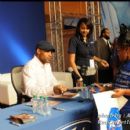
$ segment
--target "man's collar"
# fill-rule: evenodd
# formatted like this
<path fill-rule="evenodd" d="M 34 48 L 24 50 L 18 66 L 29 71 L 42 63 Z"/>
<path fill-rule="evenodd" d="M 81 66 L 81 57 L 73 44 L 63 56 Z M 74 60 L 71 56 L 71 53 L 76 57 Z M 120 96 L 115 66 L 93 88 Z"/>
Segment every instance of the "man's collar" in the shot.
<path fill-rule="evenodd" d="M 102 37 L 102 38 L 107 44 L 107 41 L 110 41 Z"/>
<path fill-rule="evenodd" d="M 45 65 L 46 64 L 44 64 L 40 61 L 36 55 L 34 55 L 34 58 L 38 64 L 39 65 L 42 67 Z"/>

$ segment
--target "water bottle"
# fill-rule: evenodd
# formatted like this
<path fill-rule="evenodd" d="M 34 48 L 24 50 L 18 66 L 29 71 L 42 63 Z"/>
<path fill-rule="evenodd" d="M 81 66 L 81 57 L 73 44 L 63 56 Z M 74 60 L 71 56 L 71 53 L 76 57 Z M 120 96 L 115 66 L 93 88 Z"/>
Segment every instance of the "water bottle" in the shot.
<path fill-rule="evenodd" d="M 80 97 L 83 99 L 87 99 L 88 97 L 88 87 L 87 89 L 86 84 L 84 84 L 83 87 L 80 92 Z"/>
<path fill-rule="evenodd" d="M 31 100 L 32 104 L 32 109 L 33 113 L 37 113 L 37 109 L 38 105 L 37 97 L 38 96 L 34 95 Z"/>
<path fill-rule="evenodd" d="M 88 87 L 86 87 L 85 91 L 86 95 L 86 99 L 90 99 L 90 91 Z"/>
<path fill-rule="evenodd" d="M 51 114 L 51 110 L 49 105 L 48 102 L 48 98 L 46 96 L 44 99 L 44 111 L 45 115 L 50 115 Z"/>
<path fill-rule="evenodd" d="M 89 96 L 91 97 L 89 97 L 92 101 L 94 99 L 93 96 L 93 92 L 91 92 L 95 90 L 93 83 L 92 85 L 91 83 L 89 90 Z"/>
<path fill-rule="evenodd" d="M 38 106 L 38 113 L 41 115 L 45 115 L 44 108 L 44 97 L 42 96 L 39 97 Z"/>

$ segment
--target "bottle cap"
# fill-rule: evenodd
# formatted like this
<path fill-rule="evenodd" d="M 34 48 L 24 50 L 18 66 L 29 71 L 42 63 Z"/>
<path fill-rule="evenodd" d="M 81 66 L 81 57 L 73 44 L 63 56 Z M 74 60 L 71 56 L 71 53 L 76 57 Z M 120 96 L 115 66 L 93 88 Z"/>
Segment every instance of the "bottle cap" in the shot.
<path fill-rule="evenodd" d="M 45 97 L 41 96 L 40 95 L 40 99 L 43 99 Z"/>
<path fill-rule="evenodd" d="M 86 84 L 83 84 L 83 87 L 86 87 Z"/>
<path fill-rule="evenodd" d="M 37 96 L 35 95 L 33 95 L 33 98 L 37 98 Z"/>

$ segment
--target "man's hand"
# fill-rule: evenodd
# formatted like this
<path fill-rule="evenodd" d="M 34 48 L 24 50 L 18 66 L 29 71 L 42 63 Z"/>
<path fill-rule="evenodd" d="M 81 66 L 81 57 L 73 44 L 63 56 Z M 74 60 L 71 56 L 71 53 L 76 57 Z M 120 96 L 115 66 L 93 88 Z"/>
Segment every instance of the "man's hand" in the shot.
<path fill-rule="evenodd" d="M 114 89 L 114 93 L 115 92 L 112 96 L 112 98 L 116 98 L 124 95 L 125 94 L 125 90 L 123 89 Z"/>
<path fill-rule="evenodd" d="M 62 94 L 68 90 L 68 87 L 61 85 L 57 85 L 55 86 L 54 86 L 53 90 L 55 94 L 59 95 Z"/>
<path fill-rule="evenodd" d="M 94 83 L 95 86 L 98 87 L 100 92 L 106 91 L 104 86 L 103 86 L 98 83 Z"/>
<path fill-rule="evenodd" d="M 100 92 L 112 90 L 114 89 L 112 85 L 113 84 L 104 84 L 102 85 L 98 83 L 94 83 L 95 86 L 98 87 Z"/>

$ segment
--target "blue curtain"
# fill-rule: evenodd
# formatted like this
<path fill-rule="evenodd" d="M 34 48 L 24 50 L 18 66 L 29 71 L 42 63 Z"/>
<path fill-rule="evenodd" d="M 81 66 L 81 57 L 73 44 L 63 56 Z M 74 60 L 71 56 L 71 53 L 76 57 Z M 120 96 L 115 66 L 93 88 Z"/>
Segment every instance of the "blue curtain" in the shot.
<path fill-rule="evenodd" d="M 44 10 L 44 6 L 43 8 L 44 3 L 42 2 L 0 2 L 0 73 L 5 73 L 10 72 L 13 66 L 22 65 L 23 65 L 29 60 L 33 57 L 36 43 L 40 41 L 45 39 L 45 27 Z"/>

